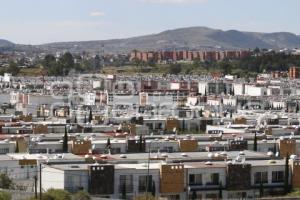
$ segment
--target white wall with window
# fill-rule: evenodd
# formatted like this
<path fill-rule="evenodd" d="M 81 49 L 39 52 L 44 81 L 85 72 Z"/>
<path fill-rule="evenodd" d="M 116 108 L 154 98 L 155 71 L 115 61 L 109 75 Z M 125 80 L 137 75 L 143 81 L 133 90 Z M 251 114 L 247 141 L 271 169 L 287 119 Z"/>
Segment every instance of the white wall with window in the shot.
<path fill-rule="evenodd" d="M 284 175 L 285 167 L 283 159 L 274 161 L 279 163 L 271 163 L 267 165 L 257 165 L 252 165 L 251 176 L 251 184 L 254 186 L 259 186 L 261 182 L 264 185 L 272 185 L 274 186 L 279 185 L 283 185 L 284 183 Z M 257 161 L 258 163 L 259 164 L 260 161 Z M 268 161 L 263 161 L 266 162 Z"/>
<path fill-rule="evenodd" d="M 136 197 L 136 196 L 144 194 L 146 187 L 147 167 L 147 163 L 142 163 L 140 164 L 120 164 L 116 165 L 115 172 L 115 179 L 114 183 L 115 193 L 113 198 L 121 198 L 122 192 L 125 183 L 126 189 L 126 195 L 130 198 Z M 149 173 L 150 178 L 154 183 L 155 185 L 156 195 L 158 195 L 160 186 L 159 183 L 160 176 L 159 173 L 159 168 L 160 164 L 158 163 L 152 163 L 154 164 L 150 164 Z"/>

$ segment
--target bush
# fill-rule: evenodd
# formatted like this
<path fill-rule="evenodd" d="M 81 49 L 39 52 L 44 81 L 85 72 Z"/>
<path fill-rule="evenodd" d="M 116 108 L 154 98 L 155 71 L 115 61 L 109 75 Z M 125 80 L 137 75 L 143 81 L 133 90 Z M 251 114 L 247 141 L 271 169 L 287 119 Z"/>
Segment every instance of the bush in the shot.
<path fill-rule="evenodd" d="M 49 189 L 44 195 L 43 193 L 43 198 L 41 199 L 46 200 L 71 200 L 71 196 L 70 193 L 64 190 L 58 189 Z"/>
<path fill-rule="evenodd" d="M 11 194 L 7 192 L 3 191 L 0 191 L 0 200 L 11 200 Z"/>
<path fill-rule="evenodd" d="M 86 192 L 84 191 L 80 191 L 75 194 L 73 196 L 72 200 L 91 200 L 91 198 L 89 194 Z"/>
<path fill-rule="evenodd" d="M 12 185 L 13 184 L 11 179 L 6 175 L 8 174 L 1 173 L 0 176 L 0 188 L 5 189 L 10 189 Z"/>
<path fill-rule="evenodd" d="M 145 195 L 147 194 L 139 196 L 135 198 L 133 199 L 135 200 L 159 200 L 151 194 L 149 194 Z"/>

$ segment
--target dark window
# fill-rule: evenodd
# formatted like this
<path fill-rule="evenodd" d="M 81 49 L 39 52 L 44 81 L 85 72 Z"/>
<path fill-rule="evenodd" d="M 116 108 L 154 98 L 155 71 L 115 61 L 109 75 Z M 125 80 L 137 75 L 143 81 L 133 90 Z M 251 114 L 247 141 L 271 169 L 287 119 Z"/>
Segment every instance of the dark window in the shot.
<path fill-rule="evenodd" d="M 268 183 L 268 172 L 256 172 L 255 175 L 254 180 L 255 184 L 266 183 Z"/>
<path fill-rule="evenodd" d="M 211 174 L 211 181 L 206 184 L 208 185 L 219 185 L 219 174 L 218 173 L 215 173 Z"/>
<path fill-rule="evenodd" d="M 119 192 L 122 193 L 123 187 L 125 183 L 126 188 L 126 192 L 131 193 L 132 193 L 133 189 L 133 175 L 120 175 L 119 188 Z"/>
<path fill-rule="evenodd" d="M 192 185 L 202 185 L 202 174 L 190 174 L 189 177 L 189 184 Z"/>
<path fill-rule="evenodd" d="M 284 172 L 282 171 L 273 171 L 272 174 L 272 183 L 279 183 L 284 181 Z"/>
<path fill-rule="evenodd" d="M 139 183 L 138 188 L 140 193 L 144 192 L 146 191 L 147 183 L 147 175 L 142 175 L 144 176 L 139 176 Z M 148 182 L 150 185 L 152 182 L 152 177 L 150 174 Z"/>

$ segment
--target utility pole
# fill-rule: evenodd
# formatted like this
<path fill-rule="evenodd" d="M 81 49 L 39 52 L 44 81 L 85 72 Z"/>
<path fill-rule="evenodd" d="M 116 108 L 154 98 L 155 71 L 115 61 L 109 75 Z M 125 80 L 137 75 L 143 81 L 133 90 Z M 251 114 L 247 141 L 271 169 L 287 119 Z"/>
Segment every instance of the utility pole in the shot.
<path fill-rule="evenodd" d="M 37 188 L 37 176 L 38 175 L 34 176 L 34 185 L 35 199 L 39 198 L 38 197 Z"/>
<path fill-rule="evenodd" d="M 40 199 L 41 200 L 42 200 L 42 165 L 40 162 L 39 167 L 39 174 L 40 172 L 39 183 L 40 181 L 39 185 L 40 189 L 39 187 L 40 193 L 39 195 Z"/>

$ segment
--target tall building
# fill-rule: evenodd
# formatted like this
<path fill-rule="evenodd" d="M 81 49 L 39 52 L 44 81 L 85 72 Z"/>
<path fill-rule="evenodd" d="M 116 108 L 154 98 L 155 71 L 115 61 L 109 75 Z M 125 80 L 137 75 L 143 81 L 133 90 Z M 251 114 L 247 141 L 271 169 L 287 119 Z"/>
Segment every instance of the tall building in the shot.
<path fill-rule="evenodd" d="M 289 70 L 289 77 L 293 79 L 295 79 L 300 78 L 300 67 L 292 66 L 294 67 L 290 67 Z"/>

